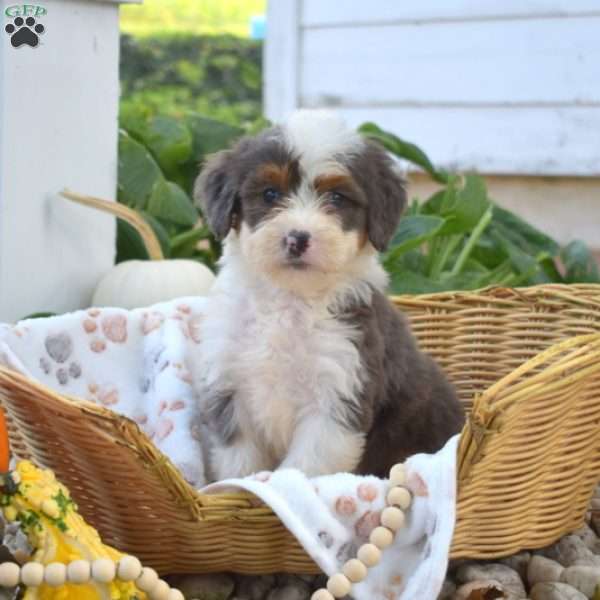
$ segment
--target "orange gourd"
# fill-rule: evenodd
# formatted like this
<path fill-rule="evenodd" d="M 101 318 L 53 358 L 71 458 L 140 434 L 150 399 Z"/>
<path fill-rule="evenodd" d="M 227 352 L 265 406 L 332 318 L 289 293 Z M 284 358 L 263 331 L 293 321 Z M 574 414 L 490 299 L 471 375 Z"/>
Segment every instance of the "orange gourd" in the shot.
<path fill-rule="evenodd" d="M 9 468 L 10 450 L 8 432 L 4 412 L 0 408 L 0 473 L 4 473 L 8 472 Z"/>

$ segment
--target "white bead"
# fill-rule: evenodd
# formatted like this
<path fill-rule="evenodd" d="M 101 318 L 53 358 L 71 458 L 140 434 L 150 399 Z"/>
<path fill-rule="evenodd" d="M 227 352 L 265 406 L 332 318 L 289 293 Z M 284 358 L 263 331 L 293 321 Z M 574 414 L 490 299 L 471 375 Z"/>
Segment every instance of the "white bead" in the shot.
<path fill-rule="evenodd" d="M 358 583 L 362 581 L 366 578 L 367 574 L 367 568 L 363 562 L 357 559 L 351 559 L 345 563 L 342 569 L 343 574 L 353 583 Z"/>
<path fill-rule="evenodd" d="M 0 586 L 5 587 L 11 588 L 16 586 L 19 582 L 20 568 L 16 563 L 8 562 L 0 564 Z"/>
<path fill-rule="evenodd" d="M 91 575 L 93 580 L 100 583 L 111 583 L 115 578 L 116 571 L 115 564 L 112 560 L 104 558 L 94 560 L 91 566 Z"/>
<path fill-rule="evenodd" d="M 311 597 L 311 600 L 334 600 L 334 596 L 326 589 L 323 588 L 316 591 L 315 591 Z"/>
<path fill-rule="evenodd" d="M 149 595 L 152 600 L 167 600 L 170 590 L 169 585 L 163 580 L 159 580 L 156 585 L 152 590 Z"/>
<path fill-rule="evenodd" d="M 410 492 L 406 488 L 402 487 L 393 487 L 389 492 L 387 496 L 387 503 L 391 506 L 398 506 L 403 510 L 407 510 L 411 503 L 412 498 Z"/>
<path fill-rule="evenodd" d="M 393 540 L 393 535 L 391 531 L 385 527 L 379 526 L 374 529 L 371 533 L 369 538 L 370 542 L 376 546 L 380 549 L 386 548 L 392 544 Z"/>
<path fill-rule="evenodd" d="M 88 560 L 75 560 L 68 564 L 67 569 L 67 580 L 72 583 L 77 584 L 83 584 L 89 582 L 91 575 L 91 566 Z"/>
<path fill-rule="evenodd" d="M 368 567 L 374 567 L 380 562 L 381 558 L 381 552 L 378 547 L 370 543 L 368 543 L 361 546 L 358 551 L 357 555 L 358 559 L 362 562 Z"/>
<path fill-rule="evenodd" d="M 384 509 L 381 515 L 381 521 L 382 525 L 394 532 L 402 528 L 405 522 L 405 517 L 403 512 L 399 508 L 393 507 L 388 507 Z"/>
<path fill-rule="evenodd" d="M 159 579 L 157 573 L 153 569 L 148 567 L 144 567 L 140 575 L 135 582 L 135 585 L 142 591 L 149 594 L 153 588 L 157 585 Z"/>
<path fill-rule="evenodd" d="M 45 583 L 52 587 L 57 587 L 63 585 L 66 581 L 66 566 L 62 563 L 58 563 L 57 562 L 46 565 L 45 569 L 44 578 Z"/>
<path fill-rule="evenodd" d="M 173 588 L 172 587 L 167 598 L 167 600 L 185 600 L 185 598 L 183 594 L 180 590 Z"/>
<path fill-rule="evenodd" d="M 37 587 L 44 581 L 44 565 L 37 562 L 28 562 L 21 567 L 21 582 L 28 587 Z"/>
<path fill-rule="evenodd" d="M 389 479 L 391 486 L 403 486 L 406 482 L 406 470 L 404 464 L 400 463 L 393 466 L 390 471 Z"/>
<path fill-rule="evenodd" d="M 330 593 L 336 598 L 342 598 L 350 593 L 352 587 L 351 583 L 346 576 L 340 573 L 337 573 L 329 578 L 327 584 L 327 588 Z"/>
<path fill-rule="evenodd" d="M 142 570 L 142 566 L 139 560 L 133 556 L 125 556 L 119 560 L 117 570 L 118 579 L 125 581 L 135 581 L 140 575 Z"/>

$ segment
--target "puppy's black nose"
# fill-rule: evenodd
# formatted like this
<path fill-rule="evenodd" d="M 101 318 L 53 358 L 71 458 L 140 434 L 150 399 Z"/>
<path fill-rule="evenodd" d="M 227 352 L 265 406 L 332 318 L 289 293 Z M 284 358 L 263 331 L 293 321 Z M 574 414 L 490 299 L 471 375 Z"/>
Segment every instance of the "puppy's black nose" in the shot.
<path fill-rule="evenodd" d="M 289 255 L 294 258 L 300 257 L 307 249 L 309 245 L 310 235 L 309 233 L 304 231 L 292 230 L 284 237 L 284 245 Z"/>

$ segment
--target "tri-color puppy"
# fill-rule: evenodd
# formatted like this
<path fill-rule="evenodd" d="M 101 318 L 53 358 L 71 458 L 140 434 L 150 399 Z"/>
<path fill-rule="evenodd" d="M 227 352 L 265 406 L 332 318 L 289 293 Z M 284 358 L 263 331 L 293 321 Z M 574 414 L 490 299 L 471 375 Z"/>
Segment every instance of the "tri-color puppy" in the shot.
<path fill-rule="evenodd" d="M 212 157 L 197 180 L 195 195 L 214 234 L 225 242 L 220 272 L 203 323 L 202 367 L 195 375 L 204 417 L 212 434 L 210 472 L 219 479 L 290 466 L 314 475 L 345 471 L 386 475 L 391 465 L 414 453 L 436 451 L 462 426 L 463 414 L 452 388 L 432 359 L 419 351 L 405 319 L 385 298 L 387 279 L 376 254 L 387 246 L 399 222 L 406 198 L 402 179 L 385 151 L 346 127 L 334 114 L 318 111 L 299 111 L 283 126 L 275 126 Z"/>

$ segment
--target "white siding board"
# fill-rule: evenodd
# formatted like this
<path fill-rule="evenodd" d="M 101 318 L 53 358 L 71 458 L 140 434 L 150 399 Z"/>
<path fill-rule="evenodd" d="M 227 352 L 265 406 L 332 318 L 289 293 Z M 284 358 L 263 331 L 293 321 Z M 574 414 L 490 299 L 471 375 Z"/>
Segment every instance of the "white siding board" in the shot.
<path fill-rule="evenodd" d="M 401 104 L 540 104 L 591 103 L 600 105 L 600 17 L 557 20 L 469 22 L 358 28 L 349 35 L 345 29 L 325 29 L 309 30 L 304 33 L 300 85 L 302 105 L 380 106 Z"/>
<path fill-rule="evenodd" d="M 515 109 L 489 108 L 476 110 L 455 108 L 422 109 L 418 108 L 395 108 L 374 110 L 367 108 L 343 109 L 341 113 L 350 125 L 357 126 L 366 121 L 372 121 L 404 138 L 420 145 L 428 154 L 435 164 L 445 168 L 456 168 L 498 174 L 523 174 L 542 173 L 548 175 L 600 175 L 600 109 L 571 107 L 558 109 L 546 108 L 525 108 Z"/>
<path fill-rule="evenodd" d="M 271 0 L 265 55 L 267 71 L 265 91 L 266 116 L 278 122 L 295 108 L 328 106 L 339 109 L 355 125 L 369 119 L 422 146 L 439 165 L 499 174 L 600 176 L 600 0 L 423 0 L 413 3 L 390 0 L 346 0 L 342 3 L 329 0 Z"/>
<path fill-rule="evenodd" d="M 115 218 L 72 203 L 57 195 L 64 187 L 110 199 L 116 195 L 117 166 L 119 25 L 118 7 L 115 3 L 101 2 L 44 0 L 43 4 L 48 10 L 42 21 L 46 29 L 38 48 L 10 46 L 9 36 L 3 35 L 0 46 L 0 321 L 12 321 L 36 311 L 64 312 L 89 305 L 97 281 L 113 266 L 115 249 Z"/>
<path fill-rule="evenodd" d="M 378 23 L 456 20 L 467 20 L 519 18 L 552 17 L 556 18 L 600 13 L 600 2 L 596 0 L 422 0 L 418 2 L 409 2 L 401 0 L 344 0 L 340 2 L 329 0 L 304 0 L 302 4 L 302 25 L 306 27 L 337 26 L 356 26 Z"/>
<path fill-rule="evenodd" d="M 299 91 L 298 87 L 299 79 L 299 54 L 300 32 L 299 20 L 300 0 L 278 0 L 268 2 L 267 18 L 268 28 L 267 42 L 264 47 L 263 85 L 265 112 L 270 118 L 279 122 L 299 105 Z"/>

